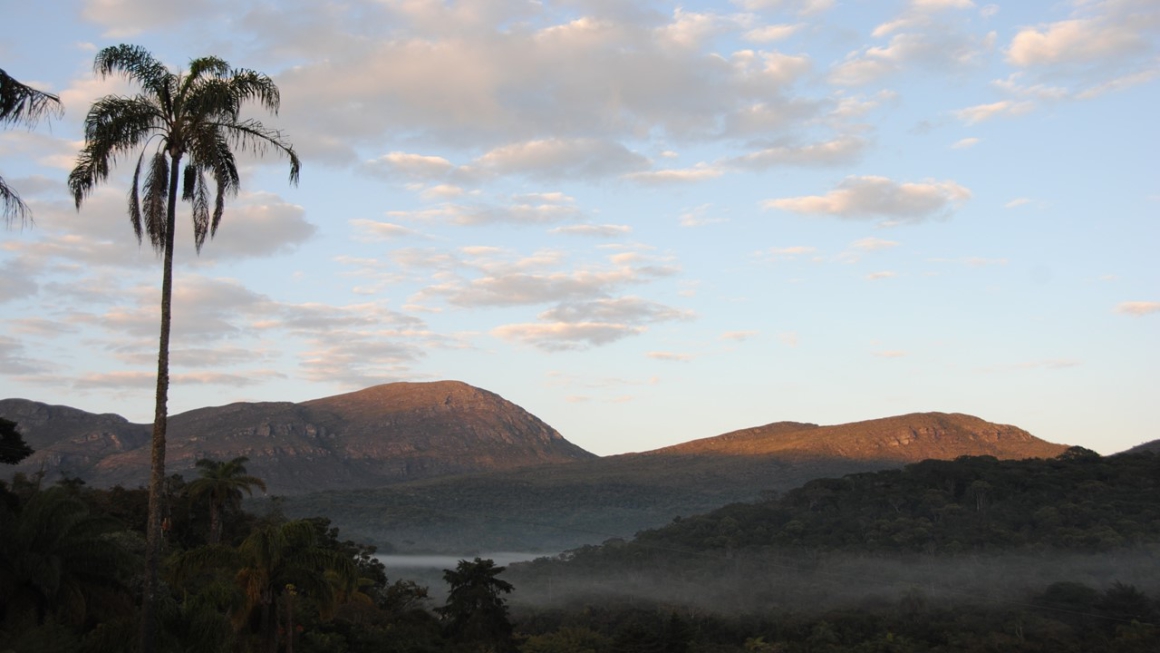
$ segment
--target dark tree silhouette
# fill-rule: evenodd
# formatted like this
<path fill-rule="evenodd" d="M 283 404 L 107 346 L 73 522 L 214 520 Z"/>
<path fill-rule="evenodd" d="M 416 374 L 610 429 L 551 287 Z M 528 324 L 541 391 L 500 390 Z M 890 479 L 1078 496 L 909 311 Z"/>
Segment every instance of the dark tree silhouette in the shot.
<path fill-rule="evenodd" d="M 266 492 L 264 480 L 246 473 L 245 463 L 249 461 L 247 457 L 238 457 L 226 462 L 217 461 L 209 459 L 200 459 L 196 463 L 200 476 L 187 485 L 187 492 L 193 500 L 208 500 L 210 508 L 210 531 L 208 539 L 210 544 L 218 544 L 221 540 L 223 512 L 227 507 L 239 508 L 243 491 L 250 496 L 255 486 Z"/>
<path fill-rule="evenodd" d="M 7 464 L 16 464 L 32 454 L 33 450 L 25 443 L 17 430 L 17 423 L 0 417 L 0 463 Z"/>
<path fill-rule="evenodd" d="M 160 333 L 151 460 L 150 495 L 142 624 L 142 652 L 153 653 L 155 646 L 158 566 L 161 548 L 161 501 L 164 478 L 174 240 L 179 184 L 182 199 L 191 203 L 195 245 L 199 251 L 207 236 L 213 236 L 222 217 L 225 195 L 237 193 L 240 179 L 233 149 L 237 148 L 260 154 L 271 149 L 290 158 L 290 182 L 297 183 L 301 161 L 279 131 L 239 115 L 244 104 L 253 100 L 272 113 L 276 113 L 281 99 L 276 85 L 268 76 L 249 70 L 232 68 L 219 57 L 205 57 L 191 60 L 188 71 L 172 71 L 139 46 L 121 45 L 103 49 L 95 56 L 94 71 L 100 79 L 119 73 L 142 87 L 138 96 L 106 96 L 96 101 L 85 118 L 85 144 L 68 179 L 77 209 L 98 184 L 106 180 L 116 159 L 139 151 L 129 196 L 129 218 L 139 241 L 144 233 L 163 260 Z M 208 174 L 216 185 L 212 210 Z M 139 192 L 143 167 L 145 183 Z"/>
<path fill-rule="evenodd" d="M 516 650 L 512 638 L 513 628 L 508 617 L 508 607 L 502 595 L 510 593 L 515 589 L 511 584 L 496 577 L 506 569 L 496 566 L 493 560 L 476 558 L 472 561 L 461 560 L 455 570 L 444 570 L 444 579 L 451 587 L 445 606 L 435 609 L 443 618 L 447 635 L 466 650 L 482 653 L 496 653 Z"/>
<path fill-rule="evenodd" d="M 21 124 L 34 127 L 41 117 L 50 114 L 60 115 L 62 111 L 58 97 L 35 89 L 19 82 L 0 69 L 0 125 Z M 18 217 L 23 224 L 30 216 L 30 212 L 17 193 L 0 176 L 0 210 L 6 224 L 10 224 Z"/>

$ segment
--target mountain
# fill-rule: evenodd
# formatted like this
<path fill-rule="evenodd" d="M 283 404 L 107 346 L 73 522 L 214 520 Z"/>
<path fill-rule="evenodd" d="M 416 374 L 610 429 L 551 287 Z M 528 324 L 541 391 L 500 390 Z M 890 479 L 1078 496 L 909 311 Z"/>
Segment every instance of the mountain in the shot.
<path fill-rule="evenodd" d="M 404 549 L 463 554 L 473 551 L 558 551 L 613 538 L 629 537 L 641 529 L 662 526 L 678 516 L 701 514 L 730 503 L 772 496 L 799 486 L 813 479 L 893 468 L 926 459 L 953 459 L 963 455 L 992 456 L 1002 459 L 1051 458 L 1068 448 L 1039 439 L 1021 429 L 959 414 L 921 413 L 833 426 L 783 422 L 737 431 L 653 451 L 600 458 L 564 466 L 530 467 L 510 471 L 435 478 L 358 491 L 313 494 L 290 498 L 283 507 L 291 516 L 326 515 L 347 532 Z"/>
<path fill-rule="evenodd" d="M 1160 439 L 1146 442 L 1135 446 L 1121 453 L 1124 454 L 1132 454 L 1150 452 L 1160 454 Z"/>
<path fill-rule="evenodd" d="M 963 455 L 991 455 L 1001 459 L 1047 457 L 1058 455 L 1068 447 L 1043 441 L 1014 426 L 994 424 L 970 415 L 935 413 L 912 414 L 832 426 L 787 422 L 780 422 L 693 441 L 657 450 L 645 455 L 703 455 L 710 454 L 736 456 L 779 455 L 803 458 L 838 458 L 854 460 L 889 460 L 901 462 L 914 462 L 926 459 L 951 459 Z"/>
<path fill-rule="evenodd" d="M 189 473 L 198 458 L 228 459 L 247 455 L 249 472 L 264 479 L 273 495 L 343 488 L 363 488 L 428 477 L 580 461 L 595 458 L 531 414 L 494 393 L 452 380 L 432 383 L 392 383 L 346 394 L 303 402 L 238 403 L 186 412 L 170 416 L 167 441 L 167 473 Z M 0 400 L 0 416 L 17 422 L 20 433 L 36 452 L 14 470 L 30 473 L 43 468 L 51 480 L 61 473 L 74 475 L 97 487 L 121 484 L 131 488 L 147 483 L 151 426 L 133 423 L 113 414 L 96 415 L 72 408 L 16 399 Z"/>

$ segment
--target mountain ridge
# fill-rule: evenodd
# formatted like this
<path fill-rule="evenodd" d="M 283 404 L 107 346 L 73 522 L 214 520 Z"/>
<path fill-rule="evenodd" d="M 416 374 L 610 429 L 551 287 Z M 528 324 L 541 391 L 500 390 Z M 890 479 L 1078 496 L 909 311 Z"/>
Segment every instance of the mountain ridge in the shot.
<path fill-rule="evenodd" d="M 225 460 L 240 456 L 250 457 L 249 472 L 265 479 L 272 493 L 284 494 L 331 489 L 371 487 L 409 479 L 595 458 L 530 413 L 496 394 L 455 380 L 426 383 L 394 383 L 304 402 L 237 402 L 223 406 L 200 408 L 170 416 L 167 441 L 167 473 L 183 473 L 193 469 L 195 460 L 205 457 Z M 73 475 L 97 486 L 144 484 L 148 472 L 150 425 L 132 423 L 116 414 L 92 414 L 66 406 L 54 406 L 22 399 L 0 399 L 0 415 L 16 422 L 29 445 L 37 452 L 12 471 L 30 473 L 44 468 L 52 478 L 57 473 Z"/>

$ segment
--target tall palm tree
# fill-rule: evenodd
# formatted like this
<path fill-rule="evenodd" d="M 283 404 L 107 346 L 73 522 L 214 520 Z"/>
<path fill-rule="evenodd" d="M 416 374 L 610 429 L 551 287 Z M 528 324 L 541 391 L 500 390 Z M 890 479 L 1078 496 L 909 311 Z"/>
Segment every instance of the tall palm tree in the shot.
<path fill-rule="evenodd" d="M 40 118 L 48 114 L 60 115 L 62 111 L 58 96 L 40 91 L 19 82 L 0 69 L 0 125 L 23 124 L 33 128 Z M 10 224 L 16 218 L 20 218 L 22 224 L 30 216 L 30 212 L 17 193 L 0 176 L 0 212 L 3 216 L 5 224 Z"/>
<path fill-rule="evenodd" d="M 195 464 L 201 476 L 187 485 L 187 492 L 194 500 L 208 499 L 210 506 L 210 532 L 208 540 L 211 545 L 220 543 L 222 527 L 222 511 L 226 506 L 237 507 L 240 503 L 243 491 L 248 495 L 252 495 L 253 486 L 266 492 L 266 485 L 262 479 L 247 474 L 245 464 L 249 458 L 243 456 L 224 462 L 207 459 L 199 459 Z"/>
<path fill-rule="evenodd" d="M 103 49 L 95 56 L 94 71 L 100 79 L 119 74 L 142 87 L 137 96 L 106 96 L 96 101 L 85 118 L 85 144 L 68 180 L 77 208 L 99 183 L 106 180 L 115 161 L 139 150 L 128 204 L 130 221 L 140 242 L 143 231 L 163 260 L 160 333 L 151 456 L 145 580 L 142 621 L 142 652 L 152 653 L 154 645 L 157 582 L 161 543 L 161 503 L 164 478 L 174 240 L 179 181 L 182 199 L 191 203 L 194 239 L 198 252 L 208 235 L 213 236 L 222 217 L 225 195 L 238 192 L 239 176 L 233 148 L 260 154 L 272 150 L 290 159 L 290 183 L 298 183 L 300 159 L 279 131 L 240 116 L 242 105 L 253 100 L 275 115 L 280 103 L 278 88 L 268 76 L 250 70 L 234 69 L 217 56 L 191 60 L 188 71 L 171 71 L 140 46 L 120 45 Z M 212 178 L 217 190 L 211 211 L 207 175 Z M 139 192 L 143 168 L 145 181 Z"/>

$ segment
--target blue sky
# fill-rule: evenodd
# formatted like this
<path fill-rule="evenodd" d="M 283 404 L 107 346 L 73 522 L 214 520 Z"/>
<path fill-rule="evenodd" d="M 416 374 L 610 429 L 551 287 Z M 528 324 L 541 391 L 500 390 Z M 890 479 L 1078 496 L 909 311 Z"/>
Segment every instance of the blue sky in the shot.
<path fill-rule="evenodd" d="M 1152 0 L 977 1 L 747 0 L 708 2 L 347 0 L 330 2 L 88 0 L 6 4 L 0 67 L 24 83 L 61 95 L 65 116 L 0 133 L 0 173 L 33 209 L 35 224 L 0 231 L 0 394 L 150 420 L 161 265 L 148 247 L 139 247 L 125 218 L 129 167 L 122 165 L 77 213 L 64 184 L 81 143 L 80 123 L 94 98 L 135 89 L 91 74 L 95 51 L 121 42 L 142 45 L 174 69 L 207 54 L 271 75 L 282 90 L 281 112 L 266 121 L 282 129 L 304 159 L 300 186 L 288 186 L 286 161 L 245 159 L 241 194 L 228 204 L 218 236 L 195 255 L 184 204 L 179 215 L 171 413 L 234 401 L 301 401 L 391 381 L 459 380 L 499 393 L 597 454 L 639 451 L 784 419 L 829 424 L 921 411 L 963 412 L 1025 428 L 1040 437 L 1111 453 L 1155 438 L 1160 357 L 1160 127 L 1160 5 Z"/>

